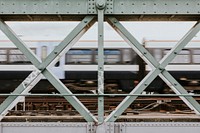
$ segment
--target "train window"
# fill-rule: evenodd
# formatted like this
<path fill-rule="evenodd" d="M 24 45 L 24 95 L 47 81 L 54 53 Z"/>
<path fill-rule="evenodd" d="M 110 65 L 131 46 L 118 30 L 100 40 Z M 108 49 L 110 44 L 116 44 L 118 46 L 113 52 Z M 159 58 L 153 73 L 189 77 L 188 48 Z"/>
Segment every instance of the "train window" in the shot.
<path fill-rule="evenodd" d="M 18 63 L 28 61 L 26 57 L 24 56 L 20 50 L 16 49 L 10 49 L 9 52 L 9 62 L 12 63 Z"/>
<path fill-rule="evenodd" d="M 104 63 L 107 64 L 116 64 L 120 62 L 120 57 L 121 53 L 120 55 L 120 50 L 110 49 L 105 49 L 104 52 Z M 97 50 L 95 52 L 96 58 L 96 62 L 97 64 L 98 55 Z"/>
<path fill-rule="evenodd" d="M 71 49 L 73 50 L 69 50 L 69 51 L 66 55 L 66 64 L 91 64 L 92 62 L 92 50 L 87 49 L 83 49 L 77 50 L 79 49 L 75 50 L 77 49 Z"/>
<path fill-rule="evenodd" d="M 0 49 L 0 54 L 7 54 L 7 50 L 3 49 Z"/>
<path fill-rule="evenodd" d="M 0 49 L 0 62 L 3 63 L 7 62 L 7 50 L 5 49 Z"/>
<path fill-rule="evenodd" d="M 192 62 L 191 61 L 190 55 L 190 51 L 188 50 L 182 50 L 172 61 L 170 64 L 183 63 L 183 64 L 188 63 Z M 164 50 L 164 55 L 165 55 L 171 50 Z"/>
<path fill-rule="evenodd" d="M 47 56 L 47 46 L 42 46 L 41 56 L 41 60 L 44 61 Z"/>
<path fill-rule="evenodd" d="M 105 58 L 104 62 L 106 63 L 104 64 L 116 64 L 120 62 L 120 51 L 118 50 L 104 50 L 104 57 L 105 55 L 104 59 Z"/>
<path fill-rule="evenodd" d="M 193 50 L 193 55 L 192 60 L 193 58 L 193 63 L 200 63 L 200 49 L 197 49 Z"/>
<path fill-rule="evenodd" d="M 28 61 L 28 59 L 26 57 L 20 50 L 16 49 L 9 49 L 9 53 L 8 62 L 11 63 L 30 63 L 30 61 Z M 34 49 L 30 49 L 35 53 L 37 51 Z"/>

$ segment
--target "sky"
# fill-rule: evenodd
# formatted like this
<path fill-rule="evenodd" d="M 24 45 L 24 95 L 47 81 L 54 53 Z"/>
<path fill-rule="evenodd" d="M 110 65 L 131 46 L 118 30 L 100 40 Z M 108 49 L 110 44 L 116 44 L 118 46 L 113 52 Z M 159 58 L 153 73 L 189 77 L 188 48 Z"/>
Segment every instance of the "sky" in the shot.
<path fill-rule="evenodd" d="M 196 23 L 194 22 L 122 22 L 122 23 L 131 33 L 136 39 L 141 42 L 145 39 L 146 40 L 178 40 Z M 22 40 L 63 40 L 72 30 L 78 23 L 79 22 L 6 22 Z M 107 40 L 124 40 L 106 23 L 105 22 L 104 28 L 105 30 L 104 35 L 104 39 Z M 97 40 L 97 23 L 95 23 L 85 34 L 80 40 Z M 0 30 L 0 40 L 8 40 L 8 39 Z M 194 39 L 196 40 L 200 40 L 200 34 L 198 33 L 195 37 Z"/>

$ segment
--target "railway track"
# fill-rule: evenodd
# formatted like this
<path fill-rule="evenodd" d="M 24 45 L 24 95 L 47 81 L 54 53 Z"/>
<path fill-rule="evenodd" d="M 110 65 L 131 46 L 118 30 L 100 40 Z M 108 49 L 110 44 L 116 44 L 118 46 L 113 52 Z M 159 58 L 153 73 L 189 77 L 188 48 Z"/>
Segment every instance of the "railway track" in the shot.
<path fill-rule="evenodd" d="M 200 121 L 200 118 L 183 103 L 179 98 L 175 97 L 139 97 L 135 102 L 130 105 L 128 109 L 118 118 L 118 121 L 173 121 Z M 25 101 L 18 103 L 14 109 L 9 111 L 8 115 L 2 121 L 71 121 L 75 121 L 79 122 L 86 121 L 79 114 L 64 98 L 60 97 L 26 97 Z M 125 97 L 105 97 L 105 105 L 104 103 L 105 116 L 109 115 L 123 99 Z M 97 116 L 97 110 L 98 106 L 97 98 L 93 97 L 79 97 L 80 101 L 95 115 Z M 196 101 L 200 101 L 200 97 L 195 97 Z M 0 98 L 0 101 L 3 101 L 3 98 Z M 188 115 L 191 116 L 189 120 Z"/>

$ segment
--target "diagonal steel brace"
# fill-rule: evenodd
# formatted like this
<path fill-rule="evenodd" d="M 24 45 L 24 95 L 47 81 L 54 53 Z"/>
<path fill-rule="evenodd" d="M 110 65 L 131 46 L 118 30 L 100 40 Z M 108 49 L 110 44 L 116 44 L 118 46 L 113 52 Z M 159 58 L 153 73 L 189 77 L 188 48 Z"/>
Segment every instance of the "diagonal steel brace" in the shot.
<path fill-rule="evenodd" d="M 138 55 L 152 67 L 152 71 L 149 73 L 147 75 L 135 88 L 130 94 L 139 94 L 159 75 L 169 86 L 177 94 L 189 94 L 165 69 L 165 68 L 175 57 L 200 30 L 200 24 L 198 23 L 188 32 L 166 56 L 162 59 L 160 63 L 156 61 L 154 57 L 133 37 L 116 18 L 112 17 L 108 17 L 108 22 L 130 45 L 138 54 Z M 127 96 L 113 112 L 106 118 L 105 122 L 115 121 L 119 115 L 121 115 L 124 111 L 137 97 L 138 96 Z M 180 96 L 181 99 L 193 110 L 198 114 L 200 114 L 200 106 L 198 102 L 191 96 L 192 97 L 186 97 Z"/>
<path fill-rule="evenodd" d="M 33 72 L 17 87 L 13 93 L 21 94 L 25 94 L 27 93 L 39 82 L 43 75 L 44 75 L 60 93 L 72 94 L 70 90 L 57 78 L 52 74 L 48 68 L 50 66 L 56 63 L 64 53 L 66 53 L 81 36 L 93 25 L 95 21 L 93 16 L 86 16 L 76 27 L 59 45 L 55 48 L 45 60 L 42 64 L 39 58 L 24 44 L 22 40 L 20 40 L 14 32 L 1 20 L 0 23 L 0 27 L 1 29 L 7 36 L 20 50 L 32 63 L 37 69 Z M 86 120 L 86 121 L 90 122 L 94 121 L 97 122 L 97 120 L 83 104 L 74 96 L 64 96 L 64 97 Z M 0 111 L 1 115 L 0 120 L 6 115 L 9 109 L 11 109 L 19 102 L 20 98 L 19 96 L 9 96 L 0 106 Z"/>

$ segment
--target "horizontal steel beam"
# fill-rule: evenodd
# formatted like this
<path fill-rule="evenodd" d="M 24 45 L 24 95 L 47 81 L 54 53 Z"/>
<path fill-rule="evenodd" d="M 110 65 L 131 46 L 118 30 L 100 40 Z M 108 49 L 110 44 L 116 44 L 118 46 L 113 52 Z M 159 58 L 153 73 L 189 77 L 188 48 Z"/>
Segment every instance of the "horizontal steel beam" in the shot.
<path fill-rule="evenodd" d="M 3 93 L 5 94 L 0 94 L 0 96 L 27 96 L 32 97 L 30 96 L 34 97 L 37 96 L 39 97 L 44 96 L 51 97 L 51 96 L 53 97 L 58 96 L 56 97 L 71 96 L 81 96 L 79 97 L 83 96 L 82 97 L 88 96 L 86 97 L 102 97 L 100 96 L 109 97 L 113 97 L 113 96 L 117 97 L 134 96 L 149 97 L 179 97 L 177 96 L 192 97 L 190 96 L 195 97 L 200 97 L 200 94 L 69 94 L 65 93 L 59 94 L 30 94 L 32 93 L 21 94 L 13 93 L 9 94 L 11 93 L 7 94 L 9 93 Z"/>
<path fill-rule="evenodd" d="M 97 12 L 95 0 L 0 0 L 0 15 L 1 19 L 6 20 L 11 20 L 9 21 L 16 20 L 43 21 L 47 21 L 54 20 L 52 21 L 80 20 L 86 15 L 91 15 L 97 14 Z M 158 0 L 106 0 L 105 16 L 113 15 L 118 16 L 117 19 L 120 20 L 152 20 L 192 20 L 190 21 L 196 20 L 196 21 L 200 19 L 200 0 Z"/>
<path fill-rule="evenodd" d="M 14 131 L 16 133 L 20 133 L 24 132 L 29 133 L 36 133 L 34 132 L 41 133 L 56 133 L 54 132 L 64 133 L 68 132 L 71 133 L 75 132 L 76 133 L 96 133 L 96 125 L 93 123 L 76 123 L 56 122 L 49 123 L 39 122 L 13 122 L 5 123 L 7 122 L 4 122 L 0 123 L 0 132 L 3 133 L 10 133 Z M 171 133 L 188 133 L 192 131 L 192 133 L 199 133 L 200 128 L 200 124 L 196 122 L 188 122 L 190 123 L 182 122 L 160 122 L 162 123 L 156 122 L 138 122 L 132 123 L 134 122 L 128 123 L 119 123 L 115 122 L 117 123 L 106 123 L 105 122 L 104 127 L 107 133 L 126 133 L 139 132 L 158 133 L 163 132 L 161 133 L 166 133 L 170 132 Z"/>

